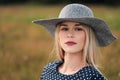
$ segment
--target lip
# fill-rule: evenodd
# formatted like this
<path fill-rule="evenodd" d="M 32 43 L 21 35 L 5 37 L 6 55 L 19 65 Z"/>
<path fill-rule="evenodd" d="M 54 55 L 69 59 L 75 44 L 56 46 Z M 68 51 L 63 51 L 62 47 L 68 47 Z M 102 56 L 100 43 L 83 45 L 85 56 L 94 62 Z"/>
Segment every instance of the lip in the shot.
<path fill-rule="evenodd" d="M 65 44 L 69 46 L 72 46 L 78 43 L 71 41 L 67 41 Z"/>

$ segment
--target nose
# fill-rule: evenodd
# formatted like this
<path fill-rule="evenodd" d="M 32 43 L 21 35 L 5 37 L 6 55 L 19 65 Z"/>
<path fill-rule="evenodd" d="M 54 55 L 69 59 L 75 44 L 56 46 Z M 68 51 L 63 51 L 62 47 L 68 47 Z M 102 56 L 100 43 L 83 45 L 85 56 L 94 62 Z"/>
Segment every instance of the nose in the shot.
<path fill-rule="evenodd" d="M 74 32 L 72 31 L 68 31 L 67 36 L 69 38 L 73 38 L 74 36 Z"/>

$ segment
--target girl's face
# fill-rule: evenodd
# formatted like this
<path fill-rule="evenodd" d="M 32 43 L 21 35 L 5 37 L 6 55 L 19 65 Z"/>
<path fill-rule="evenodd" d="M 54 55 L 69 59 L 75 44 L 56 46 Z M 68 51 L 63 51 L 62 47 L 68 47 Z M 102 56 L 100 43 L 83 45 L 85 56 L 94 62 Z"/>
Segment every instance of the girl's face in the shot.
<path fill-rule="evenodd" d="M 65 52 L 66 53 L 77 53 L 82 52 L 85 44 L 85 39 L 86 41 L 85 37 L 86 39 L 85 28 L 85 27 L 79 23 L 75 22 L 64 22 L 60 24 L 60 29 L 58 34 L 60 43 L 60 45 Z"/>

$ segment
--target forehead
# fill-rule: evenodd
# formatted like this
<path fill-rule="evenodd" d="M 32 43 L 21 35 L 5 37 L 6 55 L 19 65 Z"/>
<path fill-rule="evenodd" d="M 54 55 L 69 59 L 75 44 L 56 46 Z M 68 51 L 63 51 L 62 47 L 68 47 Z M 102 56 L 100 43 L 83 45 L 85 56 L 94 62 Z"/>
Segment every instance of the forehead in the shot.
<path fill-rule="evenodd" d="M 87 26 L 86 24 L 79 22 L 68 21 L 64 21 L 59 23 L 56 25 L 65 24 L 79 24 Z"/>
<path fill-rule="evenodd" d="M 64 25 L 65 26 L 70 26 L 68 25 L 76 26 L 80 26 L 87 27 L 87 25 L 83 23 L 77 22 L 67 21 L 63 21 L 65 22 L 61 22 L 58 24 L 56 25 L 59 26 L 59 27 Z"/>

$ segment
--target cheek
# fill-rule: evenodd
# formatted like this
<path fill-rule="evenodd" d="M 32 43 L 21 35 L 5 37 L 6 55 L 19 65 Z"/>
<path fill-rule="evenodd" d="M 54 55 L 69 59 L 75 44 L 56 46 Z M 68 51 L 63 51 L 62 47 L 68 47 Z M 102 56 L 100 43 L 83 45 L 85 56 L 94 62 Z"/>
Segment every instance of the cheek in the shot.
<path fill-rule="evenodd" d="M 76 41 L 80 41 L 78 42 L 82 44 L 82 46 L 84 46 L 86 41 L 86 37 L 85 32 L 83 33 L 81 33 L 79 37 L 78 35 L 78 40 Z"/>
<path fill-rule="evenodd" d="M 59 41 L 64 40 L 65 36 L 65 34 L 66 33 L 60 32 L 59 32 L 58 36 L 59 34 L 59 40 L 61 40 Z"/>
<path fill-rule="evenodd" d="M 59 32 L 59 44 L 62 49 L 66 48 L 65 47 L 65 42 L 67 38 L 66 39 L 66 34 L 63 32 Z"/>
<path fill-rule="evenodd" d="M 58 37 L 60 45 L 63 43 L 64 38 L 64 34 L 60 32 L 59 32 L 58 36 L 59 34 L 59 39 Z"/>
<path fill-rule="evenodd" d="M 83 42 L 83 48 L 85 46 L 86 38 L 84 35 L 82 42 L 83 40 L 82 44 Z"/>
<path fill-rule="evenodd" d="M 86 37 L 85 33 L 83 36 L 82 34 L 82 40 L 85 44 Z"/>

